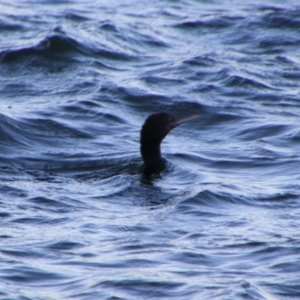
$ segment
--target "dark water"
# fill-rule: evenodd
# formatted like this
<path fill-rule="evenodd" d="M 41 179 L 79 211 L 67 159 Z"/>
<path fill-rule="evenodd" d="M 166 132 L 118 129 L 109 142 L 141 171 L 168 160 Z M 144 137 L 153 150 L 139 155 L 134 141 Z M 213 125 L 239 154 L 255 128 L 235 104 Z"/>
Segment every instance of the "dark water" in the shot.
<path fill-rule="evenodd" d="M 170 1 L 1 1 L 0 10 L 0 299 L 292 299 L 300 299 L 300 125 L 300 5 L 298 1 L 198 1 L 192 0 Z M 149 113 L 164 111 L 181 116 L 199 113 L 202 117 L 174 130 L 163 143 L 162 150 L 168 162 L 168 169 L 150 182 L 144 180 L 138 171 L 141 161 L 139 150 L 139 129 Z"/>

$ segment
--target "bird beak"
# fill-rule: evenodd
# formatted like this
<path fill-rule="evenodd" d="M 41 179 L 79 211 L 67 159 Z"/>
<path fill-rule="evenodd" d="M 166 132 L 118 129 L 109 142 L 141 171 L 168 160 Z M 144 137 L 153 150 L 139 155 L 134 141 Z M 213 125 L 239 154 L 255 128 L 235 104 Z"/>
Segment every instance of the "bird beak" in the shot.
<path fill-rule="evenodd" d="M 184 118 L 179 118 L 174 121 L 175 122 L 170 123 L 170 125 L 172 129 L 178 126 L 179 126 L 179 125 L 192 120 L 200 117 L 200 115 L 194 115 Z"/>

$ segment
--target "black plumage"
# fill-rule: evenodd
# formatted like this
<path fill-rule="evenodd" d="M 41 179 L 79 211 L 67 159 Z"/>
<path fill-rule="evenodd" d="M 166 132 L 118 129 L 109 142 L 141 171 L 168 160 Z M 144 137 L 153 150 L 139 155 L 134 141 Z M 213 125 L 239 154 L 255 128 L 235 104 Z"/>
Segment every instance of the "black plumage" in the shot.
<path fill-rule="evenodd" d="M 189 117 L 185 118 L 179 118 L 164 112 L 161 112 L 150 115 L 146 120 L 142 127 L 140 135 L 140 149 L 141 153 L 145 166 L 144 175 L 150 175 L 154 173 L 158 173 L 164 169 L 164 162 L 161 156 L 160 145 L 162 141 L 170 131 L 176 127 L 181 124 L 199 117 L 198 115 L 193 115 Z"/>

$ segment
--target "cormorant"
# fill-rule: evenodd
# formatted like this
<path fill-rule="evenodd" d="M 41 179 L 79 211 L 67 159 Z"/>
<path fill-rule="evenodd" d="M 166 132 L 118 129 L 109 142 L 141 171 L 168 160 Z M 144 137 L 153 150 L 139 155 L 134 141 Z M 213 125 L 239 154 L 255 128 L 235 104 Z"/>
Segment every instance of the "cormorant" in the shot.
<path fill-rule="evenodd" d="M 163 170 L 165 165 L 164 161 L 161 156 L 160 145 L 162 141 L 170 131 L 176 127 L 181 124 L 199 117 L 199 115 L 194 115 L 184 118 L 179 118 L 164 112 L 161 112 L 150 115 L 146 120 L 142 127 L 140 135 L 140 150 L 145 166 L 144 175 L 150 175 L 155 173 L 157 174 Z"/>

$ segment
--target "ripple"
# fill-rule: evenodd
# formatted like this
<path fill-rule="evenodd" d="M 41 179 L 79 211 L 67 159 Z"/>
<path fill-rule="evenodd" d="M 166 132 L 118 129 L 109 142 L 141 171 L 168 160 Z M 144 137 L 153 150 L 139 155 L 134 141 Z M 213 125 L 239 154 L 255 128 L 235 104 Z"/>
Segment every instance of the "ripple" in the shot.
<path fill-rule="evenodd" d="M 200 29 L 204 28 L 215 29 L 219 29 L 219 30 L 227 28 L 233 25 L 234 25 L 235 21 L 239 21 L 243 19 L 242 17 L 238 17 L 220 16 L 221 17 L 211 18 L 205 18 L 204 16 L 202 21 L 198 20 L 192 20 L 184 21 L 178 24 L 176 24 L 176 27 L 183 29 Z"/>
<path fill-rule="evenodd" d="M 282 5 L 244 3 L 223 1 L 212 3 L 187 0 L 167 3 L 128 0 L 124 2 L 65 2 L 58 5 L 45 1 L 29 7 L 20 2 L 1 2 L 0 33 L 0 108 L 0 196 L 1 255 L 0 282 L 1 296 L 8 298 L 45 299 L 50 297 L 60 299 L 247 299 L 297 298 L 299 291 L 299 172 L 300 131 L 299 126 L 299 8 L 295 0 L 288 0 Z M 158 176 L 146 181 L 139 172 L 141 161 L 139 150 L 140 129 L 147 115 L 162 110 L 180 116 L 200 114 L 202 118 L 175 129 L 162 143 L 162 153 L 167 160 L 167 168 Z"/>
<path fill-rule="evenodd" d="M 298 30 L 300 23 L 299 13 L 300 11 L 298 8 L 292 9 L 281 9 L 274 7 L 264 7 L 263 10 L 270 11 L 270 12 L 263 16 L 261 22 L 265 28 L 272 29 L 286 30 L 287 29 L 294 30 Z"/>
<path fill-rule="evenodd" d="M 203 190 L 196 195 L 192 197 L 188 197 L 179 204 L 177 208 L 181 213 L 189 214 L 206 215 L 208 214 L 213 216 L 213 215 L 217 216 L 222 214 L 219 212 L 211 212 L 207 213 L 206 211 L 202 211 L 198 208 L 202 206 L 204 207 L 207 206 L 216 207 L 220 208 L 231 203 L 234 204 L 238 204 L 247 203 L 243 197 L 239 197 L 227 194 L 228 193 L 216 193 L 212 191 L 207 190 Z"/>
<path fill-rule="evenodd" d="M 264 125 L 253 127 L 240 131 L 237 136 L 242 140 L 247 141 L 257 140 L 263 138 L 275 136 L 280 135 L 283 133 L 287 132 L 290 128 L 289 126 L 276 124 L 267 124 L 269 125 Z"/>
<path fill-rule="evenodd" d="M 47 246 L 46 248 L 53 250 L 67 251 L 79 248 L 84 247 L 84 245 L 80 243 L 69 241 L 59 241 L 54 243 L 53 243 Z"/>
<path fill-rule="evenodd" d="M 45 282 L 49 280 L 54 281 L 54 280 L 59 281 L 62 279 L 66 279 L 67 277 L 60 274 L 54 273 L 49 272 L 37 269 L 38 268 L 22 267 L 16 267 L 14 268 L 10 268 L 2 269 L 1 272 L 0 277 L 6 282 L 24 284 L 32 284 L 45 281 Z"/>
<path fill-rule="evenodd" d="M 16 150 L 15 145 L 19 145 L 23 150 L 49 145 L 53 146 L 53 141 L 54 139 L 57 146 L 58 146 L 66 142 L 67 139 L 75 139 L 80 138 L 87 139 L 92 137 L 91 135 L 81 130 L 75 129 L 68 125 L 49 119 L 36 119 L 16 120 L 0 114 L 0 138 L 1 136 L 0 148 L 10 156 L 13 153 L 20 153 L 20 148 Z M 61 138 L 61 143 L 57 142 Z"/>
<path fill-rule="evenodd" d="M 57 224 L 64 223 L 68 221 L 68 218 L 52 218 L 52 219 L 41 217 L 24 217 L 22 218 L 18 218 L 14 220 L 12 220 L 12 222 L 24 224 Z"/>
<path fill-rule="evenodd" d="M 3 18 L 1 18 L 0 21 L 0 30 L 5 31 L 13 31 L 11 32 L 17 31 L 21 31 L 25 28 L 22 25 L 15 22 L 8 21 Z"/>
<path fill-rule="evenodd" d="M 224 81 L 225 86 L 230 87 L 252 87 L 262 89 L 271 89 L 271 87 L 263 83 L 256 80 L 240 76 L 234 75 L 232 75 Z"/>
<path fill-rule="evenodd" d="M 186 60 L 183 62 L 192 66 L 203 67 L 211 67 L 215 65 L 216 65 L 216 61 L 212 58 L 207 56 L 196 56 L 194 57 Z"/>
<path fill-rule="evenodd" d="M 133 295 L 137 295 L 147 293 L 148 297 L 152 297 L 157 298 L 174 296 L 177 295 L 177 296 L 184 295 L 184 293 L 182 294 L 177 290 L 184 286 L 179 282 L 162 281 L 150 280 L 145 281 L 145 280 L 134 279 L 128 280 L 130 279 L 121 279 L 119 280 L 106 280 L 97 284 L 95 287 L 98 287 L 104 289 L 115 289 L 123 291 L 129 291 L 129 293 Z"/>
<path fill-rule="evenodd" d="M 74 207 L 66 203 L 64 203 L 61 201 L 57 201 L 52 199 L 48 199 L 44 197 L 36 197 L 28 200 L 28 202 L 33 203 L 35 208 L 44 211 L 55 212 L 60 213 L 64 213 L 69 212 L 74 210 Z"/>

